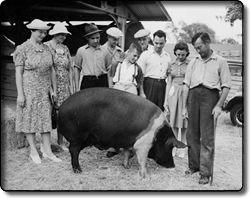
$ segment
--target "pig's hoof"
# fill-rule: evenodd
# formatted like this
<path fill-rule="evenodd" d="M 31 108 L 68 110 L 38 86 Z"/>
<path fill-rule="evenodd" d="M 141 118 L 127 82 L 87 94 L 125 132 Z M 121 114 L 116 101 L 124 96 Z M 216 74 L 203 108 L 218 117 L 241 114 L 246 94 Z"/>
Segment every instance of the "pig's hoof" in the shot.
<path fill-rule="evenodd" d="M 79 168 L 73 168 L 73 172 L 77 174 L 78 172 L 78 174 L 82 172 L 83 171 Z"/>

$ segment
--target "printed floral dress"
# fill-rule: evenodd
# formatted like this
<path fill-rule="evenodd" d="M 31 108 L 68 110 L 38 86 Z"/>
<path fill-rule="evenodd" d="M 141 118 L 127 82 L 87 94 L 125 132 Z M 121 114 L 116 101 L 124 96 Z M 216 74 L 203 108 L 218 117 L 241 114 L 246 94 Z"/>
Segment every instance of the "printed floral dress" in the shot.
<path fill-rule="evenodd" d="M 72 61 L 68 47 L 62 44 L 61 44 L 63 49 L 57 49 L 55 50 L 52 46 L 51 42 L 49 41 L 45 43 L 49 47 L 53 56 L 55 72 L 56 72 L 57 95 L 57 98 L 56 105 L 59 106 L 70 96 L 70 83 L 69 72 L 72 62 Z"/>
<path fill-rule="evenodd" d="M 24 107 L 20 107 L 17 103 L 16 114 L 16 132 L 33 133 L 38 133 L 49 132 L 52 130 L 51 121 L 51 114 L 52 106 L 51 106 L 48 94 L 49 89 L 51 86 L 51 69 L 53 62 L 52 55 L 47 45 L 41 44 L 41 49 L 37 49 L 31 44 L 30 40 L 28 40 L 17 47 L 13 55 L 13 59 L 16 67 L 20 66 L 24 66 L 23 79 L 23 88 L 25 100 L 25 104 Z"/>

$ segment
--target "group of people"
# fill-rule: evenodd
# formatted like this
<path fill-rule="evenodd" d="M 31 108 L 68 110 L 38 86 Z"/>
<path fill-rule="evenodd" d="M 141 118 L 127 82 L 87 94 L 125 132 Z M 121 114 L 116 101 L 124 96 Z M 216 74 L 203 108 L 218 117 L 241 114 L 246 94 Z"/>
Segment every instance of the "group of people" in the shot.
<path fill-rule="evenodd" d="M 188 153 L 189 169 L 184 173 L 191 174 L 199 171 L 201 176 L 199 182 L 201 184 L 207 184 L 212 173 L 214 149 L 215 126 L 217 118 L 221 112 L 222 106 L 231 86 L 231 75 L 226 60 L 214 53 L 210 47 L 211 40 L 208 34 L 203 32 L 195 34 L 191 42 L 199 55 L 191 60 L 188 59 L 189 51 L 188 45 L 184 42 L 178 42 L 173 50 L 177 60 L 172 61 L 170 56 L 164 49 L 166 42 L 166 32 L 159 30 L 153 34 L 153 45 L 149 45 L 150 31 L 142 29 L 135 33 L 134 37 L 138 42 L 133 42 L 125 53 L 119 46 L 120 38 L 124 36 L 122 31 L 114 27 L 109 28 L 106 32 L 108 36 L 105 45 L 100 45 L 100 35 L 101 31 L 94 23 L 86 24 L 84 37 L 89 42 L 77 50 L 74 63 L 72 60 L 69 49 L 62 43 L 70 33 L 62 23 L 56 23 L 49 33 L 53 38 L 47 42 L 42 42 L 50 28 L 45 22 L 36 19 L 26 26 L 31 32 L 30 38 L 22 44 L 16 47 L 13 57 L 16 68 L 16 82 L 18 94 L 17 101 L 16 131 L 25 133 L 30 146 L 30 159 L 35 163 L 40 164 L 41 160 L 36 147 L 35 134 L 40 132 L 42 139 L 40 149 L 44 157 L 56 162 L 62 161 L 52 153 L 50 134 L 52 130 L 51 123 L 51 106 L 47 90 L 51 90 L 59 107 L 71 94 L 80 90 L 93 87 L 107 87 L 129 92 L 147 99 L 154 103 L 162 110 L 170 114 L 170 124 L 176 137 L 178 138 L 178 131 L 181 130 L 181 141 L 188 144 Z M 185 150 L 177 151 L 173 149 L 173 157 L 178 153 L 179 157 L 184 158 Z M 118 153 L 110 148 L 107 154 L 108 158 Z M 58 142 L 63 148 L 67 149 L 63 144 L 63 138 L 59 133 Z"/>

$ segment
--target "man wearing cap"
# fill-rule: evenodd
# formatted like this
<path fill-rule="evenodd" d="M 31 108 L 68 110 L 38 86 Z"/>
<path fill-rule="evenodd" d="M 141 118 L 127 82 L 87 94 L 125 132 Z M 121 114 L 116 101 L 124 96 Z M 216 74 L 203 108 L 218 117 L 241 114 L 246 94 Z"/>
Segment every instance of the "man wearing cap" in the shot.
<path fill-rule="evenodd" d="M 106 32 L 108 36 L 108 41 L 102 46 L 105 47 L 107 49 L 111 56 L 112 61 L 112 65 L 110 73 L 111 74 L 110 79 L 111 83 L 112 81 L 112 77 L 113 77 L 116 70 L 116 68 L 119 62 L 124 58 L 124 54 L 123 50 L 119 47 L 118 46 L 120 38 L 123 36 L 123 32 L 119 29 L 115 27 L 110 27 Z"/>
<path fill-rule="evenodd" d="M 91 24 L 86 24 L 85 29 L 86 34 L 84 36 L 88 41 L 88 43 L 78 49 L 76 54 L 75 61 L 75 77 L 76 89 L 81 90 L 86 88 L 97 87 L 109 87 L 108 76 L 108 72 L 111 66 L 111 56 L 107 49 L 100 45 L 100 32 L 103 30 L 99 30 L 97 26 L 93 23 L 89 23 Z"/>
<path fill-rule="evenodd" d="M 152 48 L 148 50 L 143 52 L 137 62 L 138 64 L 142 69 L 144 76 L 144 83 L 143 85 L 145 94 L 147 99 L 154 103 L 161 108 L 162 112 L 164 109 L 163 105 L 165 100 L 166 86 L 167 69 L 171 62 L 171 58 L 169 54 L 165 52 L 164 48 L 166 41 L 166 35 L 164 31 L 159 30 L 154 33 L 153 38 L 154 48 Z"/>
<path fill-rule="evenodd" d="M 142 29 L 138 31 L 134 34 L 134 38 L 137 39 L 137 40 L 139 44 L 142 48 L 143 52 L 144 51 L 148 50 L 154 47 L 148 43 L 150 39 L 149 37 L 150 33 L 150 31 L 145 29 Z"/>

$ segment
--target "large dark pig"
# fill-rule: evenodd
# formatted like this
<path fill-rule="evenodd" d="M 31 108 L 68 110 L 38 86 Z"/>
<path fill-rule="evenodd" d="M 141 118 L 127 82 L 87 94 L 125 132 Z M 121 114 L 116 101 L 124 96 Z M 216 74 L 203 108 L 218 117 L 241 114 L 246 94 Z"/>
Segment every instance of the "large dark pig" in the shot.
<path fill-rule="evenodd" d="M 147 156 L 153 159 L 159 164 L 167 168 L 171 168 L 175 167 L 172 155 L 172 147 L 183 148 L 187 146 L 176 139 L 169 124 L 166 120 L 161 110 L 153 103 L 141 97 L 126 92 L 108 88 L 89 88 L 78 92 L 70 97 L 60 106 L 58 116 L 58 128 L 60 132 L 70 143 L 69 149 L 71 156 L 71 161 L 74 173 L 81 172 L 78 156 L 81 150 L 88 146 L 94 146 L 100 149 L 107 149 L 112 147 L 118 150 L 121 148 L 127 149 L 134 148 L 138 161 L 140 165 L 140 175 L 146 177 L 146 166 Z"/>

